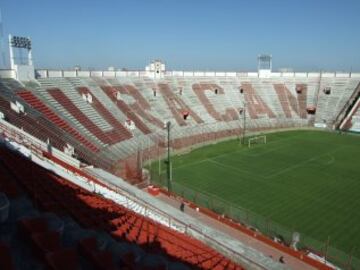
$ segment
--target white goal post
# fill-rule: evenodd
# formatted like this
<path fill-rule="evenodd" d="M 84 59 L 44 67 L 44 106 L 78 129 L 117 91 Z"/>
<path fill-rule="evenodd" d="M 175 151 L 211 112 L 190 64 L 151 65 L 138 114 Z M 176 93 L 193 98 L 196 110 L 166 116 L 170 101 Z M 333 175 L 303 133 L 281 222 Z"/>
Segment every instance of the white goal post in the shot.
<path fill-rule="evenodd" d="M 267 142 L 266 135 L 263 135 L 254 137 L 248 139 L 248 146 L 250 149 L 251 145 L 256 144 L 266 144 Z"/>

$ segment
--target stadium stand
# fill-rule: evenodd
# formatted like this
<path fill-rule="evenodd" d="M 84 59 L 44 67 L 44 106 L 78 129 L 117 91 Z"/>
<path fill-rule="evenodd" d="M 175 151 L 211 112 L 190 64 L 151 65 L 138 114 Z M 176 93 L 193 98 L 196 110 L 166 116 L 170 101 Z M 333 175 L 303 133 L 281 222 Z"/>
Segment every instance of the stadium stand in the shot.
<path fill-rule="evenodd" d="M 94 136 L 104 144 L 111 144 L 115 143 L 113 139 L 109 133 L 105 132 L 98 126 L 88 118 L 87 114 L 82 112 L 59 88 L 55 88 L 53 89 L 48 89 L 49 94 L 60 104 L 80 123 Z"/>
<path fill-rule="evenodd" d="M 334 125 L 337 117 L 342 110 L 345 106 L 352 95 L 358 88 L 359 81 L 350 79 L 336 79 L 331 79 L 323 80 L 320 86 L 320 89 L 324 89 L 326 87 L 331 87 L 331 94 L 329 95 L 319 90 L 316 118 L 316 122 L 322 122 L 326 123 L 330 126 Z"/>
<path fill-rule="evenodd" d="M 92 94 L 88 88 L 86 87 L 80 87 L 76 90 L 78 90 L 80 94 L 91 95 L 92 99 L 91 97 L 92 102 L 91 102 L 96 109 L 103 117 L 105 119 L 112 125 L 113 129 L 113 139 L 114 143 L 121 141 L 126 140 L 132 137 L 132 134 L 109 112 L 106 108 L 96 97 L 92 96 Z"/>
<path fill-rule="evenodd" d="M 97 152 L 99 149 L 80 134 L 66 122 L 62 119 L 50 109 L 38 98 L 35 95 L 28 91 L 22 91 L 17 93 L 17 95 L 23 99 L 25 101 L 31 106 L 43 114 L 45 117 L 56 125 L 65 130 L 70 134 L 74 136 L 79 142 L 83 144 L 87 147 L 93 152 Z"/>
<path fill-rule="evenodd" d="M 360 98 L 358 98 L 354 105 L 353 105 L 340 126 L 340 129 L 352 131 L 356 132 L 360 132 Z"/>
<path fill-rule="evenodd" d="M 117 96 L 118 90 L 115 88 L 111 86 L 104 86 L 102 87 L 101 87 L 108 97 L 113 100 L 113 101 L 117 106 L 127 117 L 127 119 L 129 119 L 133 121 L 138 129 L 145 134 L 147 134 L 151 133 L 151 131 L 148 127 L 148 126 L 144 124 L 142 120 L 140 120 L 139 116 L 133 111 L 131 107 L 122 100 L 117 98 Z"/>
<path fill-rule="evenodd" d="M 44 125 L 39 121 L 31 116 L 32 115 L 19 114 L 11 109 L 10 102 L 0 97 L 0 106 L 1 110 L 5 115 L 5 119 L 10 122 L 16 126 L 25 130 L 29 133 L 38 138 L 44 141 L 46 141 L 50 138 L 54 146 L 62 149 L 65 144 L 63 140 L 54 134 L 48 126 Z"/>
<path fill-rule="evenodd" d="M 81 188 L 3 147 L 0 147 L 0 187 L 7 202 L 8 214 L 1 212 L 1 219 L 0 248 L 2 252 L 0 258 L 0 263 L 8 268 L 1 269 L 30 269 L 46 266 L 51 269 L 90 269 L 142 269 L 244 269 L 197 240 L 168 228 L 97 195 Z M 27 268 L 23 267 L 25 262 L 29 264 Z"/>
<path fill-rule="evenodd" d="M 334 122 L 334 128 L 337 128 L 342 130 L 346 130 L 350 128 L 351 126 L 352 121 L 349 121 L 356 112 L 358 104 L 360 97 L 360 83 L 359 83 L 356 88 L 355 90 L 345 104 L 342 109 L 337 116 Z"/>

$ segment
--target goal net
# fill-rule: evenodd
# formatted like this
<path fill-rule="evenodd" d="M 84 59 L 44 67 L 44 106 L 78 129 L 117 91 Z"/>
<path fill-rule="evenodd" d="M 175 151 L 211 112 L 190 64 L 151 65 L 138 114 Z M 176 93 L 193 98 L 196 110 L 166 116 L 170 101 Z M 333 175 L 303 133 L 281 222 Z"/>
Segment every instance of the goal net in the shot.
<path fill-rule="evenodd" d="M 249 148 L 254 145 L 261 144 L 266 144 L 267 142 L 266 135 L 261 135 L 263 136 L 259 136 L 253 137 L 248 139 L 248 146 Z"/>

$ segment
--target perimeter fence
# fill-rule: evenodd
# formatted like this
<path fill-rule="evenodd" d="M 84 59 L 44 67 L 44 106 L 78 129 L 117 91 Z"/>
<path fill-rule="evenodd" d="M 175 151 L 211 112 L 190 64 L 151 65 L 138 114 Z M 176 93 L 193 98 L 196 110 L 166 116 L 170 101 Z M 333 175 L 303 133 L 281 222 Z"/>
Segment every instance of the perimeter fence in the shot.
<path fill-rule="evenodd" d="M 274 221 L 269 217 L 262 216 L 247 209 L 240 207 L 214 195 L 192 189 L 173 181 L 172 180 L 171 186 L 174 193 L 194 203 L 199 206 L 204 207 L 211 210 L 219 215 L 229 218 L 253 230 L 256 230 L 269 237 L 281 241 L 289 247 L 292 243 L 294 231 Z M 322 242 L 306 235 L 300 232 L 300 241 L 297 245 L 297 248 L 311 251 L 319 256 L 324 258 L 342 269 L 351 270 L 360 269 L 360 261 L 359 256 L 360 251 L 353 247 L 351 252 L 347 253 L 338 249 L 331 245 L 331 236 L 326 240 Z M 166 174 L 160 173 L 156 170 L 151 170 L 152 183 L 165 187 L 167 187 L 167 183 Z"/>

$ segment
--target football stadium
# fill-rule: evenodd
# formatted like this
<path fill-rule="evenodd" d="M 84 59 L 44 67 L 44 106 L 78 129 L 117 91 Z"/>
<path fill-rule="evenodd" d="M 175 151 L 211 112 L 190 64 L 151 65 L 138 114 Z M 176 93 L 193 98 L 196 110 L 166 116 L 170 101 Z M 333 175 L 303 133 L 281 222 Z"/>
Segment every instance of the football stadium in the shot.
<path fill-rule="evenodd" d="M 63 58 L 74 67 L 67 68 L 50 61 L 51 67 L 37 65 L 38 47 L 56 47 L 52 41 L 47 44 L 37 44 L 31 37 L 33 32 L 38 42 L 40 33 L 20 22 L 21 28 L 11 27 L 5 31 L 1 20 L 1 44 L 3 67 L 0 71 L 0 269 L 143 269 L 147 270 L 186 269 L 237 269 L 360 270 L 360 71 L 341 71 L 274 69 L 273 64 L 277 58 L 267 53 L 254 54 L 253 61 L 257 68 L 250 71 L 169 68 L 166 59 L 143 60 L 144 68 L 86 68 L 73 64 L 70 51 L 62 52 L 50 49 L 50 53 Z M 52 35 L 55 20 L 43 26 Z M 198 4 L 200 9 L 209 13 L 207 3 Z M 82 14 L 82 9 L 73 9 L 75 14 Z M 91 61 L 94 51 L 84 61 Z M 78 39 L 78 43 L 85 47 L 84 40 Z"/>

